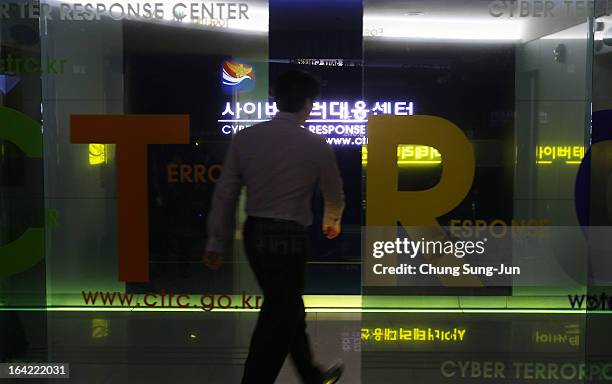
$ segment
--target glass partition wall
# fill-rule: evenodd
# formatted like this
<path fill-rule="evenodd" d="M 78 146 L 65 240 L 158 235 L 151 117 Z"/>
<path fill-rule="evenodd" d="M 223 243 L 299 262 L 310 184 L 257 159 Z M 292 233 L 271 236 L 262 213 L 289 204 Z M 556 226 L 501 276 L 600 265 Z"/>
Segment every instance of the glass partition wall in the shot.
<path fill-rule="evenodd" d="M 212 194 L 233 135 L 278 113 L 270 89 L 278 75 L 293 68 L 314 74 L 321 82 L 321 93 L 304 128 L 324 137 L 333 148 L 342 176 L 346 200 L 342 236 L 330 242 L 321 234 L 323 197 L 315 192 L 304 298 L 314 346 L 321 359 L 344 358 L 347 383 L 440 382 L 601 382 L 609 380 L 609 348 L 602 337 L 608 325 L 606 234 L 610 219 L 608 200 L 612 6 L 608 1 L 354 0 L 203 2 L 78 2 L 49 0 L 0 3 L 0 361 L 66 361 L 76 382 L 168 381 L 225 383 L 238 382 L 262 297 L 241 246 L 246 192 L 239 199 L 233 243 L 227 245 L 223 267 L 213 271 L 202 264 Z M 488 261 L 522 270 L 499 278 L 378 274 L 383 266 L 409 265 L 420 260 L 396 256 L 372 257 L 372 239 L 482 241 L 486 238 L 486 258 L 445 258 L 435 254 L 423 260 L 433 267 L 456 267 Z M 294 371 L 285 367 L 278 382 L 297 382 Z"/>

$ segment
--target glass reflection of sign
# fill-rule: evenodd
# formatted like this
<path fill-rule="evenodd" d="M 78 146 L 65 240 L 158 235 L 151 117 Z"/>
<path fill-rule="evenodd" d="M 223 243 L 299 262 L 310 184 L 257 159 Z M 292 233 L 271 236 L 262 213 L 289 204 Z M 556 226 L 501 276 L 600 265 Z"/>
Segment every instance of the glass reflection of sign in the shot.
<path fill-rule="evenodd" d="M 403 328 L 387 327 L 383 328 L 361 328 L 361 341 L 378 342 L 439 342 L 450 343 L 463 342 L 467 329 L 461 329 L 457 328 L 449 329 L 442 329 L 427 327 Z"/>
<path fill-rule="evenodd" d="M 441 155 L 438 150 L 432 147 L 420 145 L 399 145 L 397 151 L 398 165 L 434 165 L 441 164 L 442 160 Z M 367 154 L 368 156 L 367 146 L 362 147 L 362 165 L 367 167 Z"/>
<path fill-rule="evenodd" d="M 533 332 L 533 339 L 536 344 L 565 344 L 574 347 L 578 347 L 580 344 L 580 336 L 581 332 L 579 324 L 569 324 L 564 326 L 562 330 L 554 332 L 538 329 Z"/>
<path fill-rule="evenodd" d="M 571 146 L 538 146 L 536 149 L 536 163 L 540 165 L 550 165 L 554 163 L 564 162 L 565 164 L 572 165 L 579 165 L 581 162 L 585 154 L 585 150 L 584 146 Z"/>
<path fill-rule="evenodd" d="M 346 67 L 353 67 L 362 66 L 362 60 L 334 59 L 329 59 L 307 58 L 303 58 L 301 59 L 292 59 L 288 60 L 289 63 L 301 65 L 320 66 Z"/>
<path fill-rule="evenodd" d="M 410 101 L 377 101 L 371 104 L 364 101 L 349 102 L 345 101 L 323 101 L 314 103 L 312 111 L 304 126 L 312 132 L 326 137 L 329 144 L 336 145 L 367 145 L 367 119 L 369 115 L 414 115 L 414 103 Z M 257 123 L 266 121 L 272 118 L 278 111 L 275 102 L 226 102 L 225 107 L 218 122 L 221 126 L 221 132 L 226 135 L 234 134 L 243 129 Z"/>

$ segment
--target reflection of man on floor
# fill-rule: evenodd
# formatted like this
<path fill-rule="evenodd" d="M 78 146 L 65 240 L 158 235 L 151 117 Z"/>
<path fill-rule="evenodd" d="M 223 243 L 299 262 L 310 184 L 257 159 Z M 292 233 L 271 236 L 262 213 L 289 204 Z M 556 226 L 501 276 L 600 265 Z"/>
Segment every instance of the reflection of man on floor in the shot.
<path fill-rule="evenodd" d="M 222 175 L 216 186 L 208 223 L 209 234 L 205 263 L 212 268 L 218 268 L 222 260 L 222 251 L 233 236 L 232 226 L 235 216 L 235 206 L 242 186 L 246 186 L 247 194 L 246 210 L 248 217 L 244 227 L 244 240 L 246 255 L 264 295 L 264 301 L 252 338 L 242 382 L 264 384 L 274 382 L 289 353 L 303 381 L 309 384 L 336 383 L 342 372 L 342 363 L 324 371 L 314 363 L 306 329 L 304 305 L 302 298 L 305 266 L 308 253 L 307 226 L 312 224 L 311 198 L 318 184 L 325 201 L 323 233 L 330 240 L 340 234 L 340 221 L 344 206 L 342 183 L 333 150 L 324 139 L 301 126 L 310 114 L 314 98 L 319 94 L 319 85 L 316 79 L 304 72 L 290 71 L 280 76 L 275 85 L 274 94 L 279 113 L 270 121 L 255 125 L 236 134 L 232 141 L 224 165 Z"/>

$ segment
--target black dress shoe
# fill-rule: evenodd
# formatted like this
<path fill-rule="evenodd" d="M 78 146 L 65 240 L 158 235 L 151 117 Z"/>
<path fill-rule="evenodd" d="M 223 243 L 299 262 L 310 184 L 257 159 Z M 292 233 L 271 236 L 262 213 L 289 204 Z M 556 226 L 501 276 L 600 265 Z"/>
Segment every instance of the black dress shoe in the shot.
<path fill-rule="evenodd" d="M 338 382 L 342 375 L 344 369 L 344 365 L 342 361 L 339 361 L 326 370 L 323 374 L 323 384 L 333 384 Z"/>

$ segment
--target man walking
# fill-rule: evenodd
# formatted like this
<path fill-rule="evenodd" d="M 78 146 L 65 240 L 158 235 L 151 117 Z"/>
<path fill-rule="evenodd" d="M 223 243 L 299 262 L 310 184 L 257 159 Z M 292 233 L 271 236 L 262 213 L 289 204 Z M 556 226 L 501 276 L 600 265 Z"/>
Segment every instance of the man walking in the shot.
<path fill-rule="evenodd" d="M 312 224 L 311 198 L 318 185 L 325 201 L 322 233 L 330 240 L 339 235 L 344 202 L 342 183 L 333 150 L 323 138 L 301 127 L 313 108 L 313 100 L 319 95 L 319 83 L 311 75 L 298 71 L 290 71 L 280 76 L 274 87 L 274 96 L 279 111 L 271 121 L 258 124 L 239 132 L 233 139 L 226 157 L 222 173 L 213 195 L 212 208 L 208 221 L 208 240 L 205 262 L 211 269 L 220 267 L 224 245 L 233 239 L 233 228 L 237 199 L 243 185 L 247 190 L 246 212 L 248 216 L 243 235 L 247 258 L 264 295 L 264 300 L 252 338 L 242 380 L 242 384 L 267 384 L 275 381 L 287 355 L 291 356 L 293 363 L 305 384 L 330 384 L 338 381 L 342 373 L 343 366 L 339 363 L 325 371 L 315 365 L 306 329 L 304 304 L 302 298 L 308 243 L 307 227 Z"/>

